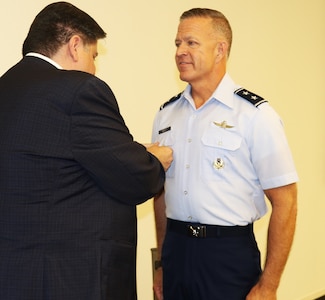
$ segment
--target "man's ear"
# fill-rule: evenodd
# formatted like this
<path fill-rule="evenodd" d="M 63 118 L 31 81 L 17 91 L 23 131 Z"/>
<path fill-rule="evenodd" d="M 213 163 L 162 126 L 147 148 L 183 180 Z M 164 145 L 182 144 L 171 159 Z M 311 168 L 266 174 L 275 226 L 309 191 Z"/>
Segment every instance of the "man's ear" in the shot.
<path fill-rule="evenodd" d="M 221 55 L 227 55 L 227 46 L 226 42 L 222 41 L 224 42 L 219 42 L 218 45 L 218 53 Z"/>
<path fill-rule="evenodd" d="M 83 45 L 83 42 L 80 36 L 78 35 L 73 35 L 70 39 L 68 43 L 68 48 L 69 54 L 73 61 L 76 62 L 77 62 L 79 58 L 78 51 Z"/>
<path fill-rule="evenodd" d="M 219 61 L 223 59 L 224 57 L 227 58 L 228 54 L 228 46 L 226 42 L 222 41 L 221 41 L 219 42 L 218 42 L 216 47 L 217 57 L 217 61 Z"/>

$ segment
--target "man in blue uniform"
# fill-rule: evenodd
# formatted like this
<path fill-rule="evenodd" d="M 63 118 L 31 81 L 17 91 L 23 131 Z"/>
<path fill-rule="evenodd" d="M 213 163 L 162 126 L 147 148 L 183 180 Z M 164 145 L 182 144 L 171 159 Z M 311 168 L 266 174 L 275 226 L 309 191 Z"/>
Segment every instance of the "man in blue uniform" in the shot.
<path fill-rule="evenodd" d="M 203 300 L 275 299 L 281 276 L 289 254 L 295 230 L 297 198 L 296 183 L 298 178 L 280 118 L 266 100 L 234 83 L 226 70 L 232 39 L 231 27 L 223 14 L 217 11 L 208 9 L 191 9 L 181 16 L 175 43 L 177 48 L 175 57 L 181 80 L 189 82 L 185 90 L 162 106 L 154 121 L 152 140 L 173 149 L 174 161 L 167 173 L 164 193 L 155 198 L 155 211 L 159 259 L 156 263 L 154 289 L 158 299 L 171 300 Z M 262 272 L 260 261 L 260 255 L 253 232 L 253 223 L 267 213 L 265 194 L 273 207 L 269 224 L 266 261 Z"/>

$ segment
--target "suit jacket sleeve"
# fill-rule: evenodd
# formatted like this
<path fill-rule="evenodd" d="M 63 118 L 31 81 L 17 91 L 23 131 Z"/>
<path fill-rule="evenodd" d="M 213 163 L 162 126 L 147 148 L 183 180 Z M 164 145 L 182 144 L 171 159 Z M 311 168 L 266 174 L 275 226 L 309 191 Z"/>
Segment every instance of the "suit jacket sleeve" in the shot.
<path fill-rule="evenodd" d="M 72 105 L 71 116 L 71 130 L 72 150 L 75 158 L 89 173 L 95 181 L 111 198 L 131 205 L 138 204 L 152 197 L 162 189 L 165 177 L 165 173 L 162 166 L 158 160 L 146 150 L 144 146 L 134 141 L 119 111 L 118 105 L 114 95 L 110 88 L 102 81 L 95 77 L 90 77 L 78 90 Z"/>

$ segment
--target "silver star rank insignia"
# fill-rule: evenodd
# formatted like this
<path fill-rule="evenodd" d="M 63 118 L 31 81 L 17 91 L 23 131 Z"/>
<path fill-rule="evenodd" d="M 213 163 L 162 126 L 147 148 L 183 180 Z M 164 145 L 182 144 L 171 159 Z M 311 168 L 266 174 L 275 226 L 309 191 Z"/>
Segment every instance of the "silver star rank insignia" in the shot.
<path fill-rule="evenodd" d="M 268 102 L 268 101 L 261 97 L 245 89 L 241 88 L 238 88 L 234 93 L 250 102 L 251 103 L 256 107 L 257 107 L 263 103 Z"/>

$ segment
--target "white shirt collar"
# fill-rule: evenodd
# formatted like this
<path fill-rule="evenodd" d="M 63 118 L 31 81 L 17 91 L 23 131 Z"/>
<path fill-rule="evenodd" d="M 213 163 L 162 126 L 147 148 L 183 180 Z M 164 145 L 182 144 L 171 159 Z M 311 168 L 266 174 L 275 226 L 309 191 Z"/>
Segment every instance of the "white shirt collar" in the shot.
<path fill-rule="evenodd" d="M 44 60 L 52 64 L 53 65 L 58 69 L 63 69 L 60 65 L 48 57 L 38 53 L 32 52 L 30 52 L 25 55 L 27 56 L 31 56 L 39 58 Z"/>
<path fill-rule="evenodd" d="M 231 108 L 234 106 L 234 100 L 233 98 L 234 92 L 238 87 L 231 78 L 228 73 L 226 73 L 220 83 L 216 90 L 214 92 L 212 96 L 212 98 L 216 99 L 216 100 L 221 102 Z"/>

